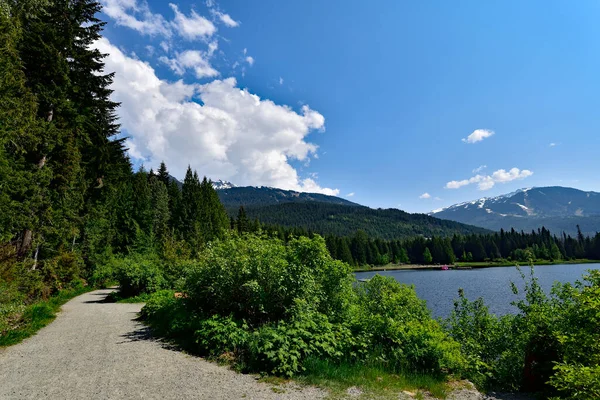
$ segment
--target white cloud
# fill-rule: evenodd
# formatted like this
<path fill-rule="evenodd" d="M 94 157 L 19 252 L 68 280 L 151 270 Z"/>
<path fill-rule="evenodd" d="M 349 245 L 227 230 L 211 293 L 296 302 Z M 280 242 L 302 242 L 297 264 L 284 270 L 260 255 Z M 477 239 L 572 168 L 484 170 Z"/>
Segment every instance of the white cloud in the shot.
<path fill-rule="evenodd" d="M 198 14 L 193 10 L 191 12 L 189 17 L 180 12 L 177 5 L 169 2 L 169 5 L 175 14 L 175 17 L 171 24 L 175 30 L 179 33 L 179 35 L 189 40 L 194 40 L 200 38 L 206 38 L 210 37 L 215 33 L 217 29 L 211 21 Z"/>
<path fill-rule="evenodd" d="M 353 192 L 349 193 L 345 196 L 350 197 L 352 197 L 356 194 Z"/>
<path fill-rule="evenodd" d="M 215 15 L 219 18 L 222 23 L 229 27 L 237 27 L 240 25 L 239 21 L 236 21 L 228 14 L 215 11 Z"/>
<path fill-rule="evenodd" d="M 165 41 L 161 41 L 160 45 L 163 50 L 168 53 L 170 49 L 170 45 L 169 43 Z"/>
<path fill-rule="evenodd" d="M 478 167 L 473 170 L 472 169 L 472 173 L 477 174 L 481 172 L 482 171 L 487 168 L 487 165 L 481 165 Z"/>
<path fill-rule="evenodd" d="M 171 30 L 168 23 L 162 15 L 152 13 L 145 1 L 129 0 L 103 0 L 102 3 L 103 8 L 102 11 L 111 18 L 114 19 L 117 25 L 124 26 L 135 30 L 143 34 L 150 35 L 158 35 L 171 36 Z"/>
<path fill-rule="evenodd" d="M 439 201 L 441 201 L 444 200 L 439 197 L 435 197 L 434 200 Z"/>
<path fill-rule="evenodd" d="M 549 147 L 554 147 L 559 145 L 561 143 L 555 143 L 553 142 L 549 144 Z"/>
<path fill-rule="evenodd" d="M 284 81 L 284 80 L 281 76 L 279 79 L 279 84 L 282 85 L 283 85 Z"/>
<path fill-rule="evenodd" d="M 225 179 L 240 185 L 261 185 L 301 191 L 319 192 L 331 195 L 338 195 L 340 190 L 322 187 L 312 178 L 301 178 L 289 161 L 296 160 L 303 162 L 317 151 L 317 146 L 305 140 L 310 133 L 324 128 L 325 119 L 321 114 L 304 105 L 298 113 L 287 106 L 278 105 L 267 99 L 262 99 L 245 89 L 238 88 L 234 78 L 213 81 L 204 85 L 191 85 L 181 82 L 169 83 L 158 78 L 154 70 L 149 64 L 129 57 L 103 37 L 93 45 L 103 53 L 107 53 L 105 72 L 115 72 L 113 100 L 122 102 L 118 111 L 123 130 L 130 136 L 128 143 L 131 156 L 145 161 L 148 166 L 156 166 L 163 159 L 173 175 L 182 178 L 189 163 L 200 174 L 216 179 Z M 192 101 L 192 96 L 197 96 L 202 104 Z"/>
<path fill-rule="evenodd" d="M 218 43 L 216 40 L 211 42 L 208 45 L 208 53 L 207 53 L 209 57 L 213 55 L 214 53 L 218 48 Z"/>
<path fill-rule="evenodd" d="M 427 199 L 431 198 L 431 195 L 428 193 L 426 192 L 419 196 L 420 199 Z"/>
<path fill-rule="evenodd" d="M 476 143 L 481 141 L 486 138 L 493 136 L 495 132 L 490 130 L 484 129 L 478 129 L 474 131 L 466 138 L 463 138 L 462 141 L 466 143 Z"/>
<path fill-rule="evenodd" d="M 190 69 L 194 71 L 195 75 L 198 79 L 209 77 L 215 77 L 219 75 L 219 72 L 213 68 L 208 60 L 208 55 L 198 50 L 187 50 L 181 53 L 177 53 L 175 58 L 170 59 L 164 56 L 160 57 L 159 60 L 167 65 L 178 75 L 183 75 L 186 70 Z"/>
<path fill-rule="evenodd" d="M 150 56 L 154 55 L 155 50 L 153 46 L 149 45 L 148 45 L 145 47 L 148 54 Z"/>
<path fill-rule="evenodd" d="M 254 59 L 253 57 L 249 56 L 248 55 L 245 59 L 246 62 L 251 66 L 253 65 L 255 60 Z"/>
<path fill-rule="evenodd" d="M 450 189 L 455 189 L 472 184 L 477 184 L 479 190 L 487 190 L 492 188 L 497 183 L 506 183 L 511 181 L 524 179 L 534 174 L 531 170 L 521 170 L 518 168 L 513 168 L 508 171 L 501 169 L 494 172 L 490 175 L 481 175 L 479 174 L 467 179 L 459 181 L 451 181 L 446 184 L 445 188 Z"/>

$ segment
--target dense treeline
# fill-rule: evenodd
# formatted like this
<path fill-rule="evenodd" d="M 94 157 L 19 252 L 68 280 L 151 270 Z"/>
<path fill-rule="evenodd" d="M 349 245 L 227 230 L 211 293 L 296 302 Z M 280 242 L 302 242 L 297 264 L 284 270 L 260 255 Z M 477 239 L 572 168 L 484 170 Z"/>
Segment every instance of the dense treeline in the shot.
<path fill-rule="evenodd" d="M 28 303 L 85 280 L 93 280 L 96 269 L 116 254 L 152 251 L 165 257 L 171 254 L 194 254 L 207 242 L 222 236 L 229 225 L 228 217 L 210 182 L 188 169 L 182 189 L 171 181 L 163 164 L 157 174 L 143 170 L 133 174 L 115 114 L 118 104 L 110 100 L 113 75 L 104 71 L 104 56 L 92 44 L 99 39 L 104 23 L 96 18 L 101 4 L 90 0 L 44 0 L 4 1 L 0 3 L 0 305 L 0 333 L 7 329 L 8 314 L 18 315 Z"/>
<path fill-rule="evenodd" d="M 340 204 L 313 201 L 309 202 L 293 202 L 259 207 L 250 206 L 245 209 L 251 219 L 259 219 L 262 223 L 290 228 L 300 227 L 323 235 L 348 236 L 359 230 L 365 231 L 369 237 L 387 240 L 412 237 L 418 235 L 429 237 L 434 236 L 451 236 L 455 234 L 482 234 L 491 232 L 485 229 L 448 220 L 443 220 L 423 214 L 412 214 L 396 209 L 374 209 L 364 206 Z"/>
<path fill-rule="evenodd" d="M 103 55 L 89 45 L 99 38 L 103 24 L 95 16 L 101 6 L 93 1 L 30 1 L 2 1 L 0 12 L 0 116 L 0 223 L 0 277 L 3 286 L 14 288 L 27 297 L 44 296 L 78 277 L 87 263 L 93 262 L 100 248 L 108 244 L 121 245 L 118 236 L 120 216 L 112 210 L 119 201 L 123 183 L 129 180 L 131 168 L 123 147 L 123 140 L 116 138 L 119 129 L 115 115 L 117 104 L 109 100 L 112 74 L 103 74 Z"/>
<path fill-rule="evenodd" d="M 564 233 L 560 236 L 553 235 L 543 226 L 540 230 L 528 233 L 511 230 L 488 234 L 454 235 L 450 237 L 435 236 L 428 238 L 421 236 L 397 240 L 385 240 L 369 237 L 364 231 L 360 230 L 349 236 L 339 236 L 329 235 L 325 236 L 327 247 L 333 258 L 355 265 L 385 265 L 389 263 L 404 264 L 452 264 L 456 262 L 513 261 L 524 263 L 540 260 L 554 261 L 580 259 L 600 260 L 600 233 L 592 237 L 585 236 L 579 231 L 576 239 Z M 313 236 L 314 232 L 300 227 L 292 228 L 270 225 L 261 225 L 258 220 L 250 221 L 243 207 L 241 207 L 237 218 L 244 221 L 236 226 L 243 231 L 255 232 L 260 229 L 283 239 L 300 236 Z"/>

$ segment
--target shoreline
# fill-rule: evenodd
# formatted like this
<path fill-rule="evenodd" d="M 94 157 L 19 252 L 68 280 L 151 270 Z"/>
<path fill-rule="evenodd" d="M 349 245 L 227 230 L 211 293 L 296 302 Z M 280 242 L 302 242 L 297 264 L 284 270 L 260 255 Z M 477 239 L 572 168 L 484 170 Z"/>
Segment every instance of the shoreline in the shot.
<path fill-rule="evenodd" d="M 390 271 L 397 270 L 441 270 L 442 264 L 436 265 L 402 264 L 389 264 L 384 266 L 368 267 L 362 267 L 354 268 L 352 272 Z M 496 267 L 504 267 L 529 266 L 529 264 L 510 262 L 459 262 L 448 266 L 450 270 L 472 269 L 476 269 Z M 600 264 L 600 260 L 579 259 L 577 260 L 545 261 L 535 261 L 532 266 L 558 265 L 569 264 Z"/>

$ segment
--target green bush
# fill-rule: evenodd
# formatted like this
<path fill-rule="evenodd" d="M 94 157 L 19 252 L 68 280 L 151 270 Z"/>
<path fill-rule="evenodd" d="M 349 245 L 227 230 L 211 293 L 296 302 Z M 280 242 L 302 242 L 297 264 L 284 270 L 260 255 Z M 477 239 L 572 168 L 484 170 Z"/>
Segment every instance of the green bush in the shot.
<path fill-rule="evenodd" d="M 560 345 L 561 360 L 554 367 L 554 373 L 549 382 L 558 392 L 562 398 L 573 399 L 585 399 L 600 398 L 600 270 L 590 270 L 583 280 L 573 285 L 568 284 L 555 286 L 554 293 L 560 305 L 555 309 L 561 316 L 558 322 L 554 333 Z"/>
<path fill-rule="evenodd" d="M 265 323 L 278 321 L 288 318 L 296 300 L 303 300 L 310 304 L 318 311 L 332 315 L 341 315 L 351 289 L 352 281 L 351 270 L 347 265 L 332 259 L 328 252 L 323 239 L 319 237 L 294 239 L 287 246 L 280 240 L 248 235 L 211 244 L 199 257 L 198 262 L 191 267 L 186 283 L 185 290 L 197 313 L 207 316 L 217 315 L 230 316 L 237 320 L 244 320 L 251 326 L 256 327 Z"/>
<path fill-rule="evenodd" d="M 514 324 L 514 316 L 506 316 L 499 318 L 491 314 L 481 298 L 471 302 L 464 296 L 464 292 L 459 290 L 459 299 L 454 303 L 455 308 L 450 318 L 445 321 L 446 328 L 454 339 L 460 344 L 462 352 L 467 360 L 465 373 L 471 381 L 480 387 L 491 389 L 500 389 L 512 391 L 517 390 L 521 385 L 525 353 L 523 339 L 513 330 Z"/>
<path fill-rule="evenodd" d="M 249 363 L 259 369 L 276 375 L 293 376 L 304 370 L 302 363 L 308 357 L 313 357 L 332 360 L 339 360 L 343 358 L 351 337 L 351 333 L 349 329 L 340 324 L 332 324 L 325 315 L 314 311 L 307 305 L 299 301 L 294 310 L 290 319 L 272 324 L 265 325 L 255 331 L 250 339 L 250 358 Z"/>
<path fill-rule="evenodd" d="M 169 335 L 172 323 L 173 315 L 173 311 L 177 308 L 178 300 L 175 296 L 175 292 L 171 290 L 161 290 L 152 294 L 143 307 L 141 313 L 141 317 L 151 323 L 154 329 L 161 335 Z"/>
<path fill-rule="evenodd" d="M 376 350 L 378 359 L 387 364 L 390 369 L 396 371 L 412 371 L 438 374 L 443 372 L 460 371 L 464 366 L 464 359 L 460 352 L 460 347 L 431 316 L 424 301 L 418 298 L 413 287 L 398 283 L 393 278 L 376 275 L 367 282 L 356 285 L 356 300 L 352 322 L 352 331 L 363 335 L 368 334 L 371 338 L 371 347 Z"/>
<path fill-rule="evenodd" d="M 467 376 L 478 385 L 488 389 L 517 390 L 537 392 L 546 398 L 557 395 L 566 399 L 591 399 L 600 397 L 600 380 L 598 376 L 600 361 L 600 271 L 590 271 L 583 281 L 575 284 L 555 284 L 550 297 L 544 293 L 533 274 L 527 280 L 523 274 L 525 299 L 514 303 L 518 309 L 518 313 L 500 318 L 490 314 L 481 299 L 470 303 L 461 292 L 453 314 L 446 323 L 450 334 L 461 344 L 461 348 L 468 361 Z M 512 290 L 517 293 L 515 285 Z"/>
<path fill-rule="evenodd" d="M 45 261 L 43 268 L 45 276 L 44 281 L 51 287 L 52 291 L 61 290 L 69 286 L 75 280 L 79 280 L 81 276 L 83 268 L 83 260 L 77 253 L 71 252 L 64 252 L 55 257 Z"/>
<path fill-rule="evenodd" d="M 195 262 L 181 263 L 174 270 L 185 277 L 184 294 L 181 299 L 175 299 L 172 292 L 160 292 L 153 295 L 144 308 L 143 315 L 157 331 L 185 344 L 187 348 L 204 355 L 217 356 L 228 354 L 250 369 L 289 377 L 304 372 L 304 360 L 318 358 L 335 363 L 376 364 L 394 372 L 404 371 L 439 374 L 459 371 L 465 366 L 459 345 L 432 318 L 424 302 L 417 297 L 413 287 L 400 284 L 392 279 L 378 276 L 363 284 L 356 283 L 350 267 L 346 264 L 332 259 L 321 237 L 293 239 L 286 244 L 279 240 L 245 234 L 209 244 Z"/>
<path fill-rule="evenodd" d="M 239 356 L 242 351 L 246 348 L 249 335 L 247 325 L 233 320 L 231 316 L 225 317 L 214 315 L 213 316 L 198 322 L 194 334 L 195 342 L 199 351 L 210 356 L 218 356 L 224 353 L 232 353 Z"/>
<path fill-rule="evenodd" d="M 163 274 L 163 269 L 159 261 L 156 257 L 140 254 L 134 254 L 127 257 L 117 258 L 113 258 L 108 268 L 113 270 L 121 291 L 124 296 L 136 296 L 145 293 L 151 293 L 168 287 L 167 282 Z"/>

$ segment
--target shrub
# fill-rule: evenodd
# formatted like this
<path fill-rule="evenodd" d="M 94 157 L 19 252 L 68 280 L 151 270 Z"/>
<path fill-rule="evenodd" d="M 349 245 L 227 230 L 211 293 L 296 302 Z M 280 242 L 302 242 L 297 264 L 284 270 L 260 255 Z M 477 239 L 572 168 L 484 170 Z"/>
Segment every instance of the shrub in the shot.
<path fill-rule="evenodd" d="M 464 295 L 463 291 L 459 289 L 459 299 L 455 301 L 453 314 L 445 322 L 446 328 L 453 338 L 460 344 L 462 352 L 467 360 L 465 373 L 468 378 L 479 387 L 509 390 L 517 390 L 521 384 L 524 361 L 524 344 L 522 338 L 513 330 L 514 322 L 514 316 L 506 316 L 499 318 L 491 314 L 481 298 L 471 302 Z"/>
<path fill-rule="evenodd" d="M 234 321 L 231 316 L 225 317 L 214 315 L 211 317 L 200 321 L 197 326 L 194 335 L 195 341 L 201 353 L 216 356 L 229 352 L 233 353 L 237 355 L 246 347 L 249 334 L 247 325 L 242 322 Z"/>
<path fill-rule="evenodd" d="M 560 302 L 560 308 L 556 307 L 563 316 L 556 325 L 556 330 L 555 334 L 561 346 L 562 359 L 554 367 L 554 373 L 549 382 L 559 393 L 561 398 L 576 399 L 583 399 L 600 398 L 600 270 L 590 270 L 583 280 L 574 284 L 556 285 L 553 292 Z"/>
<path fill-rule="evenodd" d="M 287 246 L 280 240 L 248 235 L 211 244 L 199 257 L 199 261 L 190 268 L 185 288 L 195 309 L 199 314 L 208 315 L 232 316 L 235 320 L 244 320 L 253 327 L 286 319 L 296 300 L 302 300 L 314 306 L 317 311 L 331 313 L 341 311 L 351 290 L 352 275 L 348 266 L 332 259 L 328 252 L 323 239 L 319 237 L 294 239 Z"/>
<path fill-rule="evenodd" d="M 371 346 L 375 353 L 376 358 L 388 365 L 389 369 L 396 371 L 411 371 L 437 374 L 450 371 L 460 371 L 464 366 L 464 359 L 460 352 L 460 347 L 443 329 L 437 322 L 432 319 L 424 301 L 418 298 L 413 287 L 398 283 L 393 278 L 376 275 L 367 282 L 357 285 L 356 290 L 357 295 L 352 324 L 352 330 L 363 335 L 368 334 L 372 341 Z"/>
<path fill-rule="evenodd" d="M 69 286 L 71 282 L 80 278 L 83 267 L 83 261 L 77 253 L 71 252 L 63 252 L 56 257 L 45 261 L 43 268 L 45 276 L 45 281 L 49 284 L 53 291 L 61 290 Z"/>
<path fill-rule="evenodd" d="M 332 324 L 325 315 L 313 311 L 305 304 L 299 301 L 289 321 L 280 321 L 275 324 L 265 325 L 255 331 L 250 340 L 250 364 L 260 369 L 276 375 L 292 376 L 304 370 L 302 363 L 308 356 L 339 361 L 344 355 L 344 348 L 351 336 L 350 330 L 339 324 Z"/>
<path fill-rule="evenodd" d="M 558 394 L 561 398 L 574 399 L 590 399 L 600 397 L 600 380 L 598 376 L 600 361 L 600 271 L 590 271 L 583 281 L 575 284 L 555 284 L 550 297 L 546 296 L 532 273 L 529 280 L 522 274 L 525 284 L 525 299 L 514 303 L 518 308 L 518 314 L 498 318 L 490 314 L 480 299 L 470 303 L 462 293 L 455 305 L 455 311 L 447 323 L 448 331 L 458 341 L 469 362 L 467 376 L 480 386 L 490 389 L 521 390 L 539 392 L 546 398 Z M 512 290 L 517 293 L 515 285 Z"/>
<path fill-rule="evenodd" d="M 158 259 L 152 256 L 139 254 L 135 254 L 130 256 L 121 258 L 113 258 L 110 266 L 106 267 L 115 271 L 115 275 L 121 291 L 124 296 L 135 296 L 144 293 L 150 293 L 167 288 L 167 282 L 164 277 L 162 268 Z"/>

